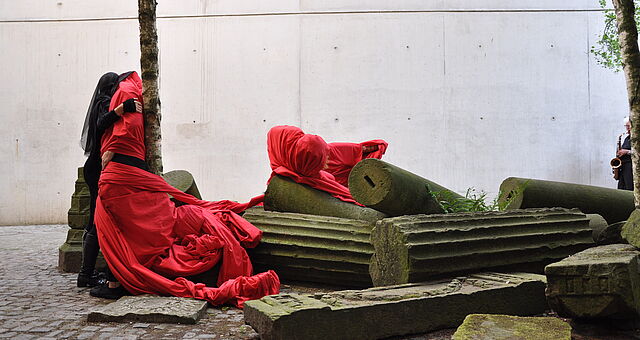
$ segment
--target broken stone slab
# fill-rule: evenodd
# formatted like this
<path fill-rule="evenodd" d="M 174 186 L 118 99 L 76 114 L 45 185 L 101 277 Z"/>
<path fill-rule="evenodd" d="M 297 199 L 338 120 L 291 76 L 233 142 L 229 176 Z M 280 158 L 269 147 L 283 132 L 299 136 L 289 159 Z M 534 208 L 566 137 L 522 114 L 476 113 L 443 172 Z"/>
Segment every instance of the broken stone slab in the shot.
<path fill-rule="evenodd" d="M 173 170 L 162 175 L 166 182 L 175 188 L 181 191 L 191 195 L 199 199 L 202 199 L 201 195 L 199 191 L 194 178 L 192 174 L 185 170 Z"/>
<path fill-rule="evenodd" d="M 303 281 L 320 283 L 344 287 L 371 287 L 372 283 L 368 271 L 370 259 L 373 253 L 373 247 L 369 240 L 373 223 L 360 220 L 303 214 L 274 212 L 252 207 L 242 217 L 263 231 L 262 240 L 257 247 L 247 250 L 256 271 L 261 272 L 274 269 L 282 281 Z"/>
<path fill-rule="evenodd" d="M 595 236 L 595 240 L 597 245 L 622 244 L 627 242 L 622 236 L 622 228 L 626 222 L 626 221 L 622 222 L 619 222 L 608 225 L 605 229 L 599 230 Z"/>
<path fill-rule="evenodd" d="M 470 314 L 465 319 L 452 336 L 452 340 L 528 340 L 534 338 L 540 340 L 571 340 L 571 336 L 572 328 L 568 323 L 560 319 L 552 317 L 523 317 L 507 315 L 481 314 Z"/>
<path fill-rule="evenodd" d="M 635 209 L 631 214 L 628 219 L 623 225 L 621 229 L 621 235 L 624 240 L 630 244 L 634 245 L 636 248 L 640 248 L 640 210 Z"/>
<path fill-rule="evenodd" d="M 342 201 L 323 191 L 317 190 L 306 185 L 297 183 L 286 177 L 277 175 L 272 177 L 265 194 L 264 205 L 265 210 L 338 217 L 374 222 L 387 216 L 383 213 L 373 209 Z"/>
<path fill-rule="evenodd" d="M 464 199 L 460 195 L 431 181 L 398 167 L 378 159 L 370 158 L 361 161 L 355 165 L 349 176 L 349 189 L 355 200 L 366 206 L 383 212 L 390 216 L 395 216 L 419 214 L 433 214 L 443 213 L 444 209 L 436 199 L 436 195 L 441 196 L 445 195 L 451 199 Z"/>
<path fill-rule="evenodd" d="M 632 191 L 569 183 L 513 177 L 509 177 L 503 181 L 500 187 L 499 203 L 507 204 L 507 209 L 517 209 L 551 207 L 576 208 L 587 214 L 598 214 L 604 217 L 609 224 L 627 220 L 634 209 L 634 196 Z"/>
<path fill-rule="evenodd" d="M 547 308 L 544 296 L 545 280 L 543 275 L 520 273 L 507 274 L 495 273 L 482 273 L 459 278 L 412 284 L 356 290 L 338 291 L 330 293 L 313 295 L 281 294 L 246 302 L 244 309 L 245 322 L 252 326 L 264 340 L 297 339 L 377 339 L 408 334 L 422 333 L 440 329 L 457 327 L 469 313 L 509 314 L 526 316 L 542 313 Z"/>
<path fill-rule="evenodd" d="M 194 324 L 205 314 L 207 306 L 207 302 L 203 300 L 198 300 L 189 298 L 169 297 L 163 297 L 152 295 L 141 295 L 137 296 L 126 296 L 121 298 L 115 302 L 102 306 L 90 311 L 87 322 L 140 322 Z"/>
<path fill-rule="evenodd" d="M 376 223 L 376 227 L 372 230 L 371 241 L 374 247 L 374 254 L 371 261 L 370 273 L 374 286 L 380 286 L 424 281 L 435 277 L 486 270 L 523 270 L 542 273 L 545 265 L 561 259 L 594 245 L 589 217 L 576 209 L 550 208 L 552 209 L 532 209 L 507 211 L 405 216 L 385 219 Z"/>
<path fill-rule="evenodd" d="M 545 273 L 547 277 L 548 285 L 546 294 L 550 307 L 562 317 L 575 318 L 593 318 L 634 319 L 638 318 L 640 309 L 640 274 L 638 268 L 638 256 L 640 252 L 634 246 L 626 244 L 615 244 L 596 247 L 585 250 L 556 263 L 546 266 Z"/>

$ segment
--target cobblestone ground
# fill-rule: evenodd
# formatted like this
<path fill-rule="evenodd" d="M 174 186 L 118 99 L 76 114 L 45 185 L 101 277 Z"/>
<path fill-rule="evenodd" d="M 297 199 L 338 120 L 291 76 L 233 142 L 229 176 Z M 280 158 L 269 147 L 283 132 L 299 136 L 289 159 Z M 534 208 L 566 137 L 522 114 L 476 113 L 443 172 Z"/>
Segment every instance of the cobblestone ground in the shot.
<path fill-rule="evenodd" d="M 242 310 L 226 307 L 208 308 L 206 316 L 195 325 L 154 324 L 132 323 L 87 323 L 86 317 L 90 309 L 112 301 L 91 297 L 87 288 L 76 288 L 76 274 L 60 272 L 57 267 L 58 259 L 58 248 L 65 240 L 68 227 L 63 225 L 0 227 L 0 338 L 19 339 L 212 339 L 259 339 L 258 335 L 251 327 L 244 324 Z"/>
<path fill-rule="evenodd" d="M 89 296 L 89 288 L 78 288 L 75 281 L 77 274 L 60 272 L 57 267 L 58 259 L 58 247 L 64 243 L 69 227 L 65 225 L 40 225 L 36 226 L 0 226 L 0 338 L 15 339 L 259 339 L 258 334 L 249 326 L 244 324 L 242 310 L 230 307 L 209 307 L 206 315 L 195 325 L 128 323 L 89 323 L 85 320 L 90 309 L 112 302 L 110 301 Z M 452 330 L 446 330 L 429 335 L 406 337 L 401 339 L 449 339 Z M 283 286 L 283 291 L 311 292 L 323 289 Z"/>

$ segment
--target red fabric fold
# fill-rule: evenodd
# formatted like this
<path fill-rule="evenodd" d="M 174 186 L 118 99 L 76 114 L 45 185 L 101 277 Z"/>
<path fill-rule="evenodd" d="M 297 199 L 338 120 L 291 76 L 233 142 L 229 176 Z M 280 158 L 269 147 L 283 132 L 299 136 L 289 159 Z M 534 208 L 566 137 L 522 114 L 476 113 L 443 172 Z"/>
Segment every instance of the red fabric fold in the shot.
<path fill-rule="evenodd" d="M 272 170 L 271 178 L 276 174 L 292 178 L 295 182 L 308 185 L 313 188 L 326 192 L 343 201 L 360 205 L 352 197 L 347 187 L 337 182 L 333 175 L 323 170 L 326 165 L 329 151 L 327 144 L 321 137 L 316 135 L 306 134 L 298 127 L 284 125 L 271 128 L 267 135 L 267 149 Z"/>
<path fill-rule="evenodd" d="M 325 171 L 330 173 L 334 176 L 336 181 L 348 188 L 348 178 L 351 171 L 354 166 L 363 159 L 372 158 L 381 159 L 389 144 L 383 140 L 371 140 L 360 143 L 353 143 L 337 142 L 328 144 L 329 151 L 327 167 Z M 363 147 L 376 147 L 376 150 L 365 154 L 363 152 Z"/>
<path fill-rule="evenodd" d="M 244 301 L 279 292 L 279 277 L 272 271 L 252 276 L 252 266 L 243 245 L 248 247 L 257 245 L 262 235 L 260 230 L 234 212 L 244 210 L 249 205 L 228 201 L 212 202 L 199 200 L 170 186 L 161 177 L 128 165 L 110 162 L 101 174 L 100 189 L 95 216 L 101 248 L 107 262 L 115 277 L 133 294 L 147 293 L 204 299 L 215 305 L 231 303 L 241 308 Z M 202 284 L 196 284 L 181 277 L 198 274 L 211 269 L 217 262 L 221 263 L 218 275 L 218 287 L 208 287 Z M 167 193 L 187 204 L 176 208 L 170 200 Z"/>

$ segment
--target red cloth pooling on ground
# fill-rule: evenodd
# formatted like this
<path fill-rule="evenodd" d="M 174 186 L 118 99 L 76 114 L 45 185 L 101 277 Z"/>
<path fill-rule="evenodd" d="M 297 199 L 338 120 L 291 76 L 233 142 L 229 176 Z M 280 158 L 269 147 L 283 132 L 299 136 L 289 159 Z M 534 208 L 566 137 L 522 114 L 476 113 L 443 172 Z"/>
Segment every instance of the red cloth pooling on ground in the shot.
<path fill-rule="evenodd" d="M 354 166 L 363 159 L 372 158 L 381 159 L 385 152 L 389 144 L 383 140 L 371 140 L 360 143 L 347 143 L 343 142 L 329 143 L 329 152 L 328 165 L 325 170 L 333 175 L 338 182 L 348 188 L 348 178 L 351 171 Z M 377 146 L 378 149 L 363 156 L 362 150 L 363 146 Z"/>
<path fill-rule="evenodd" d="M 215 305 L 230 303 L 242 308 L 244 301 L 279 293 L 279 279 L 275 272 L 270 271 L 252 276 L 252 266 L 244 247 L 253 247 L 261 240 L 262 232 L 233 211 L 241 212 L 256 201 L 243 204 L 228 201 L 212 202 L 199 200 L 170 186 L 161 177 L 135 167 L 114 162 L 110 162 L 101 174 L 100 189 L 95 216 L 99 240 L 103 254 L 114 276 L 133 294 L 145 293 L 204 299 Z M 180 277 L 198 274 L 211 269 L 221 261 L 218 277 L 218 287 L 208 287 L 203 284 L 197 284 Z M 167 193 L 188 204 L 177 208 L 169 199 Z"/>
<path fill-rule="evenodd" d="M 276 174 L 292 178 L 295 182 L 308 185 L 313 188 L 326 192 L 343 201 L 360 205 L 352 197 L 347 187 L 337 182 L 333 175 L 323 170 L 328 156 L 328 147 L 326 143 L 321 137 L 316 135 L 306 134 L 298 127 L 284 125 L 271 128 L 267 135 L 267 149 L 272 170 L 271 178 Z"/>
<path fill-rule="evenodd" d="M 143 114 L 136 112 L 134 113 L 126 113 L 104 132 L 101 142 L 101 152 L 110 151 L 135 157 L 141 159 L 145 159 Z M 121 81 L 111 100 L 109 110 L 113 110 L 119 105 L 132 97 L 142 103 L 142 81 L 136 72 L 132 72 L 127 78 Z"/>

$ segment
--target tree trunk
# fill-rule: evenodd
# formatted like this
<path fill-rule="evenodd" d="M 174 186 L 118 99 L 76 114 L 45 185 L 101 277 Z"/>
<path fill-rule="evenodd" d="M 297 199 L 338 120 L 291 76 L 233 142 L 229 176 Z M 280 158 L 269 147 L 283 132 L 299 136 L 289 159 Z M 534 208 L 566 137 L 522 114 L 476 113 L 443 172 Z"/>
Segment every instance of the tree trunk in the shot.
<path fill-rule="evenodd" d="M 143 88 L 145 127 L 146 160 L 151 171 L 156 174 L 161 174 L 163 170 L 162 164 L 161 147 L 161 130 L 160 125 L 161 117 L 160 100 L 158 94 L 158 76 L 159 72 L 158 61 L 157 29 L 156 28 L 156 0 L 138 0 L 140 33 L 141 59 L 141 65 Z"/>
<path fill-rule="evenodd" d="M 635 11 L 633 0 L 613 0 L 616 16 L 620 48 L 623 63 L 623 67 L 626 80 L 629 101 L 631 128 L 631 141 L 634 187 L 635 205 L 636 209 L 640 209 L 640 168 L 638 164 L 640 153 L 640 112 L 640 53 L 637 42 L 638 36 L 634 15 Z"/>

